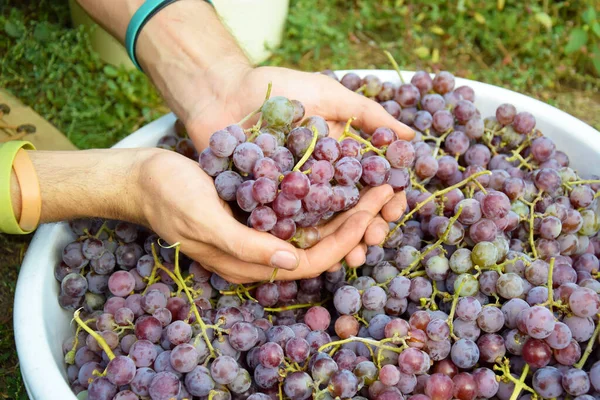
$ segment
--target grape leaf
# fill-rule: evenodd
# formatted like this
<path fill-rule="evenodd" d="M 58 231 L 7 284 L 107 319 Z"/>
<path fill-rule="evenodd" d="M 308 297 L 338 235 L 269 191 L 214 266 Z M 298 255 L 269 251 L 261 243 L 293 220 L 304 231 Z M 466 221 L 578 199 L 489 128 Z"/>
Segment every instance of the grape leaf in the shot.
<path fill-rule="evenodd" d="M 600 23 L 598 22 L 593 22 L 595 23 L 591 24 L 591 29 L 595 35 L 599 38 L 600 38 Z"/>
<path fill-rule="evenodd" d="M 415 48 L 413 51 L 419 58 L 424 59 L 428 58 L 430 54 L 430 52 L 429 48 L 422 46 L 421 47 Z"/>
<path fill-rule="evenodd" d="M 600 46 L 595 47 L 595 48 L 593 52 L 593 56 L 591 57 L 592 63 L 595 69 L 597 74 L 600 75 Z"/>
<path fill-rule="evenodd" d="M 588 38 L 588 33 L 581 28 L 574 28 L 571 33 L 568 42 L 565 48 L 565 53 L 570 54 L 581 49 L 587 42 Z"/>
<path fill-rule="evenodd" d="M 586 24 L 592 24 L 596 19 L 596 14 L 595 10 L 591 5 L 582 15 L 582 18 Z"/>
<path fill-rule="evenodd" d="M 546 29 L 551 30 L 553 24 L 552 21 L 551 17 L 547 14 L 543 12 L 540 12 L 535 15 L 536 20 L 543 25 Z"/>

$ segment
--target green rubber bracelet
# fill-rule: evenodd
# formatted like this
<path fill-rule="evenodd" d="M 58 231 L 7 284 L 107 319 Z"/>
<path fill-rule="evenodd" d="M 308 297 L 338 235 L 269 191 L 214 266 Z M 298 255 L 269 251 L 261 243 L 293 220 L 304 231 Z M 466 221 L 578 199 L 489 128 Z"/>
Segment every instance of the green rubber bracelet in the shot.
<path fill-rule="evenodd" d="M 135 54 L 135 48 L 138 36 L 144 26 L 154 15 L 167 6 L 178 0 L 146 0 L 135 13 L 130 21 L 126 32 L 125 45 L 127 52 L 134 65 L 141 71 L 142 71 Z M 203 0 L 210 4 L 214 6 L 211 0 Z"/>
<path fill-rule="evenodd" d="M 22 230 L 14 214 L 11 197 L 11 177 L 12 167 L 16 154 L 21 148 L 25 148 L 29 150 L 35 150 L 33 144 L 27 141 L 11 141 L 0 145 L 0 232 L 11 234 L 26 234 L 31 233 Z"/>

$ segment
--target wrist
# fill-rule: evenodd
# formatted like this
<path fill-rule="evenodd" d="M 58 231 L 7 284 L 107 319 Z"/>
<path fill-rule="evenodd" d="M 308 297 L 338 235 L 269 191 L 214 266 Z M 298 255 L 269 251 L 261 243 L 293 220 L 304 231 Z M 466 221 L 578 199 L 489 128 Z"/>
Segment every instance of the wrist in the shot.
<path fill-rule="evenodd" d="M 89 150 L 73 152 L 60 152 L 30 151 L 29 154 L 39 178 L 42 201 L 41 223 L 46 223 L 86 217 L 96 217 L 127 220 L 136 223 L 144 223 L 140 208 L 144 197 L 138 184 L 141 163 L 154 154 L 154 149 L 111 149 L 109 150 Z"/>
<path fill-rule="evenodd" d="M 187 124 L 201 105 L 201 99 L 213 99 L 232 92 L 239 83 L 240 77 L 246 74 L 251 68 L 249 60 L 220 20 L 213 7 L 204 1 L 192 0 L 178 0 L 161 10 L 146 23 L 138 36 L 136 51 L 138 62 L 162 95 L 173 112 Z"/>

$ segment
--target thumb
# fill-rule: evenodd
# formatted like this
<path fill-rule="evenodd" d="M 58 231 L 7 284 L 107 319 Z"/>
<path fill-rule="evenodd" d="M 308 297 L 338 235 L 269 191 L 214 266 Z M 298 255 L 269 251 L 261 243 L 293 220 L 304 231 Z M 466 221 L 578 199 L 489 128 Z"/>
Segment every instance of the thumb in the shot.
<path fill-rule="evenodd" d="M 324 103 L 323 108 L 334 115 L 330 115 L 328 119 L 333 119 L 341 122 L 345 122 L 352 117 L 356 118 L 352 125 L 367 132 L 371 133 L 379 127 L 387 127 L 393 130 L 399 139 L 408 140 L 412 140 L 415 134 L 411 128 L 401 123 L 392 116 L 379 104 L 373 100 L 352 91 L 346 88 L 337 82 L 323 75 L 324 80 L 326 84 L 322 86 Z"/>
<path fill-rule="evenodd" d="M 220 228 L 212 239 L 213 244 L 217 247 L 240 260 L 250 263 L 262 265 L 272 268 L 279 268 L 287 270 L 295 270 L 299 264 L 299 259 L 298 250 L 293 245 L 266 232 L 261 232 L 243 225 L 228 214 L 227 218 L 219 223 Z"/>

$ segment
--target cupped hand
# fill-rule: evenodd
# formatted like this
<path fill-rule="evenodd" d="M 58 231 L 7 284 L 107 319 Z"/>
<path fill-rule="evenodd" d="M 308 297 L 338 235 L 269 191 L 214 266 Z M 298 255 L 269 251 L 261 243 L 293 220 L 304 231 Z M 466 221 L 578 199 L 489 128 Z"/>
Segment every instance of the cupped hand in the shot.
<path fill-rule="evenodd" d="M 142 213 L 148 226 L 169 243 L 180 243 L 182 252 L 201 263 L 205 267 L 233 283 L 247 283 L 269 279 L 275 268 L 280 268 L 276 279 L 289 280 L 313 277 L 338 266 L 345 256 L 349 265 L 356 267 L 364 263 L 364 243 L 375 245 L 387 234 L 387 226 L 378 226 L 376 216 L 384 205 L 394 196 L 389 184 L 363 191 L 360 201 L 356 206 L 319 227 L 321 241 L 309 249 L 302 250 L 266 232 L 260 232 L 246 226 L 236 220 L 226 202 L 220 199 L 215 189 L 213 180 L 194 162 L 176 153 L 157 149 L 151 157 L 145 159 L 139 169 L 139 183 L 143 197 Z"/>
<path fill-rule="evenodd" d="M 280 95 L 300 101 L 305 107 L 306 116 L 318 115 L 326 119 L 330 127 L 330 136 L 337 137 L 342 133 L 344 126 L 350 118 L 355 118 L 352 125 L 369 133 L 380 127 L 387 127 L 393 130 L 399 139 L 410 140 L 414 137 L 414 131 L 394 118 L 373 100 L 351 91 L 328 76 L 318 73 L 308 73 L 280 67 L 261 67 L 252 69 L 231 70 L 226 83 L 214 79 L 207 82 L 195 97 L 191 92 L 186 96 L 188 103 L 184 117 L 184 121 L 190 135 L 199 149 L 206 148 L 211 134 L 227 125 L 240 121 L 247 115 L 260 107 L 264 100 L 268 84 L 272 84 L 272 96 Z M 386 221 L 395 221 L 401 216 L 406 207 L 405 192 L 399 192 L 382 208 L 380 224 Z"/>

